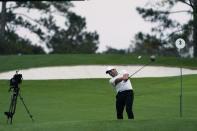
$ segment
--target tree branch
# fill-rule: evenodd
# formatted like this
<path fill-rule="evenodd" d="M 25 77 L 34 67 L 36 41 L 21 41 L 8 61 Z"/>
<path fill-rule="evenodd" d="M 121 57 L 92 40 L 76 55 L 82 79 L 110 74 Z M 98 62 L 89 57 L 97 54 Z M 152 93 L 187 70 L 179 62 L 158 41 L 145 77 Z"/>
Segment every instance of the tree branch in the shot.
<path fill-rule="evenodd" d="M 13 6 L 8 8 L 6 9 L 8 10 L 18 8 L 18 6 Z"/>
<path fill-rule="evenodd" d="M 35 20 L 28 16 L 24 14 L 19 13 L 15 13 L 17 14 L 25 17 L 31 20 L 32 21 L 36 22 L 37 23 L 40 25 L 42 25 L 39 21 Z"/>
<path fill-rule="evenodd" d="M 179 29 L 177 30 L 176 30 L 170 33 L 171 34 L 166 34 L 166 36 L 162 39 L 168 41 L 171 37 L 177 33 L 181 33 L 180 32 L 185 30 L 183 29 Z"/>
<path fill-rule="evenodd" d="M 193 8 L 191 4 L 191 1 L 192 0 L 188 0 L 190 1 L 190 3 L 185 2 L 185 0 L 179 0 L 179 1 L 192 7 Z"/>
<path fill-rule="evenodd" d="M 194 6 L 191 0 L 189 0 L 191 7 L 194 8 Z"/>
<path fill-rule="evenodd" d="M 174 31 L 171 33 L 170 33 L 168 37 L 170 37 L 175 34 L 179 32 L 180 33 L 182 31 L 184 31 L 184 29 L 181 29 Z"/>
<path fill-rule="evenodd" d="M 175 13 L 182 13 L 186 12 L 189 13 L 193 13 L 189 10 L 179 10 L 181 11 L 176 11 L 168 12 L 172 14 Z"/>

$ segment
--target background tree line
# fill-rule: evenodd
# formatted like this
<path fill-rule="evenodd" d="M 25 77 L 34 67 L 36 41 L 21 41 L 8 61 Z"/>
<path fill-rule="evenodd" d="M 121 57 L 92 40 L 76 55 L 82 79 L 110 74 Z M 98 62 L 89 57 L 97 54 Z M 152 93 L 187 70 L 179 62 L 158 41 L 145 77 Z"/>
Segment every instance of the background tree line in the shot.
<path fill-rule="evenodd" d="M 147 8 L 139 7 L 136 8 L 137 12 L 141 15 L 144 20 L 153 23 L 157 26 L 154 26 L 151 30 L 151 34 L 146 34 L 142 32 L 137 33 L 135 37 L 135 46 L 132 52 L 136 54 L 154 54 L 162 56 L 177 56 L 178 52 L 175 46 L 175 41 L 179 38 L 183 38 L 186 42 L 186 46 L 183 51 L 183 55 L 186 57 L 190 57 L 192 56 L 197 57 L 197 1 L 195 0 L 160 0 L 158 1 L 154 1 L 149 3 L 150 6 L 145 7 Z M 179 13 L 184 13 L 183 17 L 185 15 L 193 16 L 189 19 L 187 23 L 183 24 L 176 20 L 172 19 L 171 15 L 181 14 Z M 187 6 L 188 6 L 188 10 L 182 10 L 184 9 L 177 10 L 173 10 L 173 7 L 177 5 L 178 4 L 183 4 Z"/>
<path fill-rule="evenodd" d="M 46 44 L 51 51 L 50 53 L 95 53 L 98 47 L 99 41 L 99 35 L 95 32 L 90 32 L 86 30 L 86 19 L 69 10 L 75 5 L 68 1 L 63 1 L 59 2 L 55 1 L 29 1 L 19 2 L 15 1 L 9 2 L 3 1 L 1 2 L 2 8 L 1 6 L 0 21 L 0 54 L 15 54 L 19 53 L 26 54 L 41 54 L 45 52 L 41 46 L 33 45 L 30 39 L 21 37 L 16 31 L 21 28 L 25 30 L 38 37 L 41 42 Z M 57 25 L 56 21 L 55 16 L 59 16 L 65 18 L 65 27 L 61 27 Z M 42 15 L 38 18 L 34 17 L 35 12 Z M 24 10 L 24 12 L 16 12 L 20 9 Z"/>
<path fill-rule="evenodd" d="M 159 56 L 178 56 L 179 54 L 175 44 L 176 39 L 181 38 L 183 38 L 186 42 L 186 47 L 182 50 L 182 55 L 186 57 L 197 57 L 197 0 L 160 0 L 156 1 L 150 1 L 145 5 L 148 5 L 144 8 L 145 7 L 137 7 L 136 9 L 140 16 L 141 15 L 144 20 L 154 24 L 153 28 L 152 26 L 151 33 L 147 33 L 139 32 L 135 35 L 135 39 L 129 48 L 130 49 L 115 49 L 114 48 L 112 53 L 116 54 L 120 54 L 120 51 L 126 53 L 131 53 L 139 55 L 151 55 L 153 54 Z M 172 15 L 181 14 L 179 13 L 184 13 L 183 17 L 185 15 L 193 16 L 185 24 L 181 24 L 180 22 L 176 20 L 171 17 Z M 183 4 L 187 6 L 188 6 L 188 10 L 173 10 L 173 6 L 174 7 L 179 4 Z M 111 52 L 112 50 L 111 48 L 107 48 L 107 51 L 103 52 L 106 53 Z"/>
<path fill-rule="evenodd" d="M 30 39 L 21 37 L 17 32 L 18 28 L 22 28 L 37 36 L 41 42 L 45 44 L 50 49 L 50 53 L 95 53 L 98 48 L 99 40 L 99 36 L 96 31 L 92 32 L 87 31 L 86 26 L 86 19 L 69 10 L 75 5 L 68 1 L 63 1 L 59 2 L 55 1 L 31 1 L 19 2 L 15 1 L 11 2 L 1 1 L 0 26 L 0 54 L 15 54 L 19 53 L 26 54 L 40 54 L 45 53 L 41 46 L 33 45 Z M 197 57 L 197 0 L 161 0 L 159 1 L 150 1 L 149 6 L 136 8 L 137 12 L 141 15 L 144 20 L 155 24 L 155 26 L 151 30 L 151 34 L 147 34 L 139 31 L 135 36 L 135 39 L 133 43 L 132 49 L 116 49 L 109 46 L 101 53 L 108 54 L 124 54 L 129 52 L 134 54 L 147 55 L 153 54 L 161 56 L 177 56 L 178 52 L 174 44 L 177 38 L 182 37 L 186 42 L 186 48 L 184 48 L 183 55 L 190 58 L 192 56 Z M 183 24 L 171 18 L 170 15 L 175 15 L 181 13 L 192 16 L 187 23 Z M 55 16 L 59 15 L 65 19 L 64 27 L 58 27 Z M 189 7 L 188 10 L 173 10 L 173 7 L 180 3 L 184 4 Z M 39 18 L 35 18 L 32 14 L 36 11 L 38 14 L 42 14 Z M 19 13 L 16 11 L 23 8 L 24 12 Z"/>

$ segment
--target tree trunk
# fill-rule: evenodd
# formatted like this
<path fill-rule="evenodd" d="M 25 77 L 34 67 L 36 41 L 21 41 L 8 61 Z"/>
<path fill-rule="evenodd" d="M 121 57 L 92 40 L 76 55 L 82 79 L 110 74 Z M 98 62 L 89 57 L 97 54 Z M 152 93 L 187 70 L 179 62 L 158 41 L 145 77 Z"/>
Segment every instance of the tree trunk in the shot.
<path fill-rule="evenodd" d="M 197 58 L 197 0 L 194 0 L 194 9 L 193 7 L 194 12 L 193 17 L 194 21 L 193 32 L 193 37 L 194 51 L 194 57 Z"/>
<path fill-rule="evenodd" d="M 0 39 L 3 40 L 4 40 L 5 31 L 6 21 L 6 1 L 3 1 L 2 4 L 2 9 L 0 19 Z"/>

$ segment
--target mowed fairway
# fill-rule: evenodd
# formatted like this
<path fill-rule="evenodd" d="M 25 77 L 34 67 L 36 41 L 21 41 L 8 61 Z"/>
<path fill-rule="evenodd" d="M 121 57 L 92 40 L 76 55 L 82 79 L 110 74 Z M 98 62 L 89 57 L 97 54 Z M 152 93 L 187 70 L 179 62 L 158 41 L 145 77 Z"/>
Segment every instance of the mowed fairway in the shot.
<path fill-rule="evenodd" d="M 59 66 L 63 66 L 82 65 L 142 65 L 146 64 L 150 61 L 150 57 L 148 56 L 143 56 L 139 61 L 138 56 L 134 55 L 127 54 L 121 55 L 107 54 L 68 54 L 64 55 L 58 54 L 52 54 L 48 55 L 24 55 L 20 56 L 14 55 L 0 56 L 0 62 L 1 60 L 0 68 L 0 72 L 3 72 L 13 70 L 18 70 L 32 68 L 38 67 Z M 150 64 L 150 65 L 161 66 L 166 66 L 179 67 L 179 59 L 176 57 L 156 57 L 156 61 Z M 182 61 L 182 66 L 185 68 L 197 69 L 197 59 L 195 58 L 183 58 Z"/>
<path fill-rule="evenodd" d="M 0 131 L 66 131 L 64 130 L 73 131 L 126 131 L 131 130 L 136 131 L 140 130 L 153 131 L 196 131 L 197 129 L 197 81 L 197 75 L 189 75 L 187 76 L 183 76 L 183 117 L 179 118 L 179 103 L 180 81 L 179 77 L 159 78 L 146 78 L 130 79 L 134 88 L 135 93 L 134 106 L 135 120 L 127 120 L 126 113 L 124 115 L 125 120 L 116 120 L 115 107 L 115 97 L 116 93 L 112 86 L 108 84 L 108 79 L 90 79 L 68 80 L 32 81 L 24 81 L 20 86 L 22 95 L 26 104 L 34 117 L 35 121 L 33 124 L 19 98 L 18 100 L 16 112 L 14 116 L 13 125 L 6 125 L 6 117 L 3 113 L 8 110 L 10 102 L 10 93 L 8 93 L 8 81 L 2 80 L 0 82 Z"/>

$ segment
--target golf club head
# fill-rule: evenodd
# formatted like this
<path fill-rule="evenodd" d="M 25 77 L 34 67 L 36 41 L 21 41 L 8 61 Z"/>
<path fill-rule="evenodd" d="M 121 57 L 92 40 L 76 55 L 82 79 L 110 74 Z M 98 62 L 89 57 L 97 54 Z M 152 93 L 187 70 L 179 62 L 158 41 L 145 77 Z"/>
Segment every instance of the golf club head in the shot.
<path fill-rule="evenodd" d="M 153 63 L 155 60 L 155 56 L 153 54 L 151 57 L 150 55 L 150 59 Z"/>

